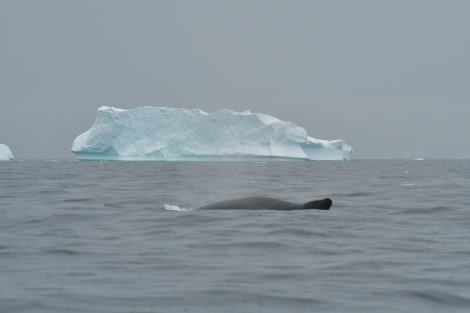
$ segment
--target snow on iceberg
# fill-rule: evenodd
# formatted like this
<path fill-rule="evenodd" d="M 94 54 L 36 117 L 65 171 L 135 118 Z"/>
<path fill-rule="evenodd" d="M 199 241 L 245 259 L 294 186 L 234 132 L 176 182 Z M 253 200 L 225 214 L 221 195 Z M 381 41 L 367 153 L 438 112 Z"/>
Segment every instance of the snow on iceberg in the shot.
<path fill-rule="evenodd" d="M 79 160 L 225 160 L 280 159 L 329 160 L 349 160 L 352 149 L 341 140 L 319 140 L 308 136 L 306 130 L 290 122 L 283 121 L 265 114 L 246 112 L 239 113 L 229 110 L 220 110 L 209 114 L 199 109 L 191 109 L 146 106 L 128 110 L 102 106 L 98 110 L 94 125 L 75 139 L 71 149 Z"/>
<path fill-rule="evenodd" d="M 14 158 L 14 157 L 10 149 L 7 145 L 3 144 L 0 144 L 0 160 L 13 160 Z"/>

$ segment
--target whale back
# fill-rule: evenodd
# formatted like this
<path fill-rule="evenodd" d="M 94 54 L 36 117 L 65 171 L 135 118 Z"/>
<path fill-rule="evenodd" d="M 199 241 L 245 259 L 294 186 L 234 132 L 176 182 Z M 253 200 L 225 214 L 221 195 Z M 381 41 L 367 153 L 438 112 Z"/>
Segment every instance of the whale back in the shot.
<path fill-rule="evenodd" d="M 300 204 L 268 197 L 249 197 L 245 198 L 221 201 L 198 208 L 198 210 L 231 210 L 235 209 L 254 210 L 283 210 L 283 211 L 312 209 L 329 210 L 332 203 L 331 199 L 327 198 L 322 200 L 316 200 L 308 202 L 304 204 Z"/>

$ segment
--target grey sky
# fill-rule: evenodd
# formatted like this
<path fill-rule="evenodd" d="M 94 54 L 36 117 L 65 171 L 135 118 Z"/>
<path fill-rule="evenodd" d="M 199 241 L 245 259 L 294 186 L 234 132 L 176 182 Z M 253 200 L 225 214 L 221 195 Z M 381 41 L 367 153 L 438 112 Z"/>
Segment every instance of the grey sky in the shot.
<path fill-rule="evenodd" d="M 0 142 L 8 145 L 17 158 L 75 158 L 69 150 L 75 137 L 89 128 L 94 121 L 97 108 L 102 105 L 130 108 L 146 105 L 200 108 L 209 112 L 224 108 L 266 113 L 306 128 L 310 136 L 321 139 L 343 139 L 356 150 L 351 158 L 470 158 L 470 1 L 413 0 L 367 1 L 277 1 L 273 0 L 199 1 L 100 1 L 0 0 Z"/>

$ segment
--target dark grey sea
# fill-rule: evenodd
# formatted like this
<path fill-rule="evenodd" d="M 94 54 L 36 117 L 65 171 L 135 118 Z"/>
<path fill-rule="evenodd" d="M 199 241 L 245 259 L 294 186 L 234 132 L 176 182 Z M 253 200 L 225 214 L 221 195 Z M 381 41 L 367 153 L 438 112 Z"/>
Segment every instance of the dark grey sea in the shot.
<path fill-rule="evenodd" d="M 245 162 L 97 162 L 29 160 L 0 162 L 0 312 L 205 312 L 461 312 L 470 312 L 470 160 L 386 160 Z M 270 196 L 297 202 L 329 197 L 334 201 L 330 211 L 199 211 L 193 209 L 215 201 L 254 195 Z"/>

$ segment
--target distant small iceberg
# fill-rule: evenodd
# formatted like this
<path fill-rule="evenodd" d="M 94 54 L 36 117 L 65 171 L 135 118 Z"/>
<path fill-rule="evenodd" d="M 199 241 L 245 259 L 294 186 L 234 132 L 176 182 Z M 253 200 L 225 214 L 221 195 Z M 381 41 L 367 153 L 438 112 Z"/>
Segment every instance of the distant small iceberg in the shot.
<path fill-rule="evenodd" d="M 0 144 L 0 159 L 1 161 L 12 160 L 14 159 L 13 153 L 12 152 L 8 146 L 4 144 Z"/>

